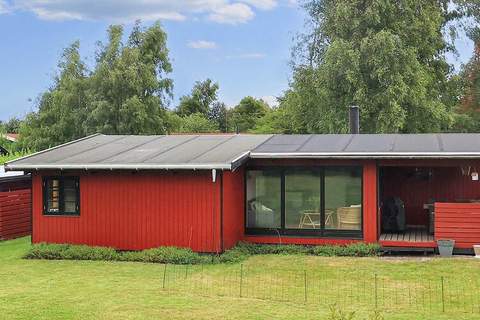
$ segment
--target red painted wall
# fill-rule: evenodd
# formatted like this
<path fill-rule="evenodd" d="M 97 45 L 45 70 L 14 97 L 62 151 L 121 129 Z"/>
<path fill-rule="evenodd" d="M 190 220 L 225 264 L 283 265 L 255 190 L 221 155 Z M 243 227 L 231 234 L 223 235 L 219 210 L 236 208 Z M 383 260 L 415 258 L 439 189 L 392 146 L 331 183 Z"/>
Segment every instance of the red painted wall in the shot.
<path fill-rule="evenodd" d="M 480 244 L 480 203 L 435 203 L 435 239 L 451 239 L 456 241 L 455 248 L 472 249 L 473 244 Z"/>
<path fill-rule="evenodd" d="M 462 199 L 480 199 L 480 181 L 472 181 L 470 176 L 462 176 L 458 165 L 449 167 L 445 166 L 435 167 L 436 163 L 431 161 L 425 161 L 421 168 L 427 168 L 432 165 L 432 176 L 428 179 L 424 179 L 418 176 L 413 176 L 413 171 L 416 167 L 388 167 L 383 170 L 384 174 L 382 178 L 382 201 L 392 196 L 400 197 L 405 204 L 406 222 L 410 225 L 428 225 L 428 216 L 423 208 L 423 204 L 428 202 L 432 198 L 442 202 L 456 202 Z M 480 170 L 480 165 L 476 167 Z"/>
<path fill-rule="evenodd" d="M 127 172 L 102 172 L 86 174 L 80 173 L 80 216 L 46 216 L 42 214 L 42 174 L 33 174 L 33 242 L 71 243 L 113 247 L 118 249 L 135 250 L 161 246 L 170 246 L 191 247 L 194 251 L 205 252 L 217 252 L 221 250 L 220 241 L 220 182 L 212 183 L 211 171 L 190 171 L 186 172 L 141 172 L 134 174 Z"/>
<path fill-rule="evenodd" d="M 232 172 L 230 171 L 224 171 L 223 174 L 223 249 L 229 249 L 239 242 L 243 238 L 245 221 L 244 220 L 245 212 L 244 187 L 245 189 L 244 180 L 244 168 Z"/>
<path fill-rule="evenodd" d="M 0 239 L 11 239 L 28 235 L 31 233 L 31 189 L 22 189 L 24 190 L 19 190 L 7 192 L 0 192 Z"/>

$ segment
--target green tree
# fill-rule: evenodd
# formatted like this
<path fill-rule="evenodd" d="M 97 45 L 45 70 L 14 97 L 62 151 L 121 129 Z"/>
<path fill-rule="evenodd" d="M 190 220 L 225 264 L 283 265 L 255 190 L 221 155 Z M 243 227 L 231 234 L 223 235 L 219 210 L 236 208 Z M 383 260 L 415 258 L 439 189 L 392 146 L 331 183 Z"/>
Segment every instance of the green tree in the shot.
<path fill-rule="evenodd" d="M 105 45 L 100 44 L 100 51 L 98 55 L 96 67 L 90 79 L 93 96 L 89 109 L 86 125 L 86 132 L 99 132 L 111 134 L 158 134 L 167 132 L 166 99 L 172 96 L 172 80 L 165 76 L 173 70 L 168 57 L 168 50 L 166 46 L 166 35 L 158 22 L 146 29 L 142 29 L 137 22 L 126 44 L 122 43 L 123 30 L 122 26 L 114 25 L 109 28 L 109 42 Z"/>
<path fill-rule="evenodd" d="M 76 139 L 85 135 L 84 130 L 81 125 L 85 120 L 88 101 L 88 72 L 85 65 L 80 57 L 79 50 L 79 42 L 76 42 L 64 50 L 62 57 L 58 65 L 59 70 L 58 74 L 54 79 L 54 83 L 51 88 L 41 95 L 38 102 L 38 111 L 28 114 L 20 127 L 20 137 L 19 146 L 24 149 L 38 150 L 50 147 Z"/>
<path fill-rule="evenodd" d="M 459 108 L 461 121 L 457 125 L 458 129 L 462 131 L 473 131 L 478 132 L 480 129 L 480 37 L 475 37 L 475 49 L 474 54 L 470 61 L 463 68 L 461 75 L 463 82 L 463 90 Z"/>
<path fill-rule="evenodd" d="M 183 133 L 210 133 L 218 131 L 217 124 L 206 117 L 201 113 L 196 113 L 181 117 L 176 114 L 172 114 L 170 120 L 174 128 L 174 132 Z"/>
<path fill-rule="evenodd" d="M 445 59 L 445 53 L 453 48 L 443 36 L 442 32 L 460 18 L 472 14 L 473 6 L 464 6 L 468 1 L 460 1 L 455 12 L 443 0 L 428 0 L 424 1 L 408 0 L 393 1 L 385 0 L 310 0 L 304 5 L 309 18 L 309 32 L 299 38 L 299 43 L 295 50 L 294 74 L 290 89 L 285 93 L 281 107 L 292 124 L 290 129 L 294 132 L 310 132 L 339 133 L 348 131 L 348 105 L 359 105 L 361 109 L 361 132 L 426 132 L 448 130 L 454 122 L 453 105 L 449 104 L 452 99 L 445 99 L 444 95 L 448 90 L 452 69 Z"/>
<path fill-rule="evenodd" d="M 216 128 L 221 132 L 228 132 L 228 130 L 229 122 L 228 124 L 229 113 L 225 103 L 216 101 L 217 102 L 214 102 L 211 108 L 208 113 L 208 119 L 216 124 Z"/>
<path fill-rule="evenodd" d="M 240 132 L 246 132 L 254 128 L 258 120 L 265 116 L 270 110 L 270 108 L 267 103 L 260 99 L 256 99 L 250 96 L 246 96 L 239 103 L 232 111 L 231 117 L 232 119 L 232 123 L 235 129 Z"/>
<path fill-rule="evenodd" d="M 22 121 L 22 120 L 17 117 L 13 117 L 8 120 L 9 121 L 4 122 L 0 122 L 0 126 L 5 133 L 17 133 L 19 132 Z"/>
<path fill-rule="evenodd" d="M 190 95 L 181 96 L 179 105 L 177 109 L 177 113 L 181 116 L 187 116 L 196 113 L 200 113 L 207 117 L 212 106 L 217 100 L 217 94 L 219 87 L 218 83 L 214 83 L 211 79 L 207 79 L 204 81 L 199 81 L 195 82 Z"/>
<path fill-rule="evenodd" d="M 148 28 L 142 28 L 138 22 L 134 27 L 125 45 L 122 41 L 123 27 L 114 25 L 108 29 L 109 40 L 107 44 L 100 44 L 93 71 L 89 71 L 80 56 L 78 40 L 65 50 L 58 66 L 58 73 L 51 88 L 42 94 L 38 101 L 38 110 L 27 115 L 20 129 L 20 147 L 32 150 L 38 150 L 53 146 L 97 132 L 112 134 L 158 134 L 167 132 L 169 124 L 166 107 L 167 101 L 172 95 L 172 80 L 165 76 L 173 70 L 168 58 L 168 50 L 166 46 L 166 35 L 158 22 Z"/>

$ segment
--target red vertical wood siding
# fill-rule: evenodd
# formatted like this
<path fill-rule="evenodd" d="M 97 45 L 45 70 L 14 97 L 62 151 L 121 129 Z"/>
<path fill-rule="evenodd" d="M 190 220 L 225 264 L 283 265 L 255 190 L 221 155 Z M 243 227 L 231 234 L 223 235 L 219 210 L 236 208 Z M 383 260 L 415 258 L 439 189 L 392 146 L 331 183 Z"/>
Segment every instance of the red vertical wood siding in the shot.
<path fill-rule="evenodd" d="M 480 203 L 435 203 L 435 239 L 450 239 L 455 240 L 455 248 L 472 249 L 472 245 L 476 244 L 480 244 Z"/>
<path fill-rule="evenodd" d="M 80 216 L 43 216 L 42 193 L 42 174 L 33 174 L 33 196 L 34 200 L 33 215 L 33 242 L 68 243 L 111 247 L 127 250 L 138 250 L 161 246 L 170 246 L 189 247 L 198 252 L 220 252 L 220 182 L 212 182 L 211 171 L 190 171 L 186 172 L 142 172 L 134 174 L 125 172 L 100 172 L 93 174 L 80 174 Z"/>
<path fill-rule="evenodd" d="M 7 192 L 0 192 L 0 239 L 11 239 L 24 236 L 31 234 L 31 189 L 22 189 L 24 190 L 19 190 Z"/>
<path fill-rule="evenodd" d="M 442 202 L 457 202 L 462 199 L 480 199 L 480 181 L 472 181 L 470 176 L 462 176 L 461 171 L 459 166 L 442 166 L 436 167 L 436 162 L 430 160 L 423 163 L 417 163 L 419 168 L 431 168 L 433 174 L 430 179 L 423 179 L 412 175 L 414 167 L 389 167 L 384 169 L 382 197 L 382 201 L 389 197 L 395 196 L 400 198 L 405 204 L 406 222 L 410 225 L 428 225 L 428 216 L 422 205 L 431 199 Z M 476 167 L 480 170 L 480 165 Z"/>
<path fill-rule="evenodd" d="M 243 168 L 233 172 L 229 171 L 223 171 L 223 241 L 224 241 L 223 245 L 224 249 L 228 249 L 232 247 L 242 239 L 244 234 L 244 227 L 245 223 L 244 219 L 245 213 L 245 179 L 244 170 Z"/>
<path fill-rule="evenodd" d="M 377 193 L 377 166 L 375 161 L 371 160 L 365 162 L 363 168 L 363 225 L 364 241 L 369 243 L 378 241 L 378 215 L 377 210 L 378 206 Z"/>

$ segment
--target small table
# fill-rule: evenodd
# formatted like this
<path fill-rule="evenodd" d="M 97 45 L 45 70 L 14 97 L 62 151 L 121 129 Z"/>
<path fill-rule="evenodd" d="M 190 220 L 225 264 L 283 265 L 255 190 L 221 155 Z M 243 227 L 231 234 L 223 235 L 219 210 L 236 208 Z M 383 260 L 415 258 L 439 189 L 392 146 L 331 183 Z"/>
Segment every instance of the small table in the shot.
<path fill-rule="evenodd" d="M 310 227 L 313 229 L 320 228 L 321 224 L 320 220 L 321 214 L 320 212 L 308 211 L 304 211 L 300 217 L 299 228 L 305 228 L 305 226 Z M 332 224 L 333 226 L 333 216 L 335 212 L 334 210 L 325 210 L 325 225 Z"/>

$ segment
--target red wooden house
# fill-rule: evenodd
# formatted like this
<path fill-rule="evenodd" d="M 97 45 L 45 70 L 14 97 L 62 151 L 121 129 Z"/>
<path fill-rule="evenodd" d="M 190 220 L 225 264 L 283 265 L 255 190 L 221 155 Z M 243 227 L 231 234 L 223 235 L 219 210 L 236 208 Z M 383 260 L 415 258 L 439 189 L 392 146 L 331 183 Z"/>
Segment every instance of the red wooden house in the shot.
<path fill-rule="evenodd" d="M 258 243 L 327 244 L 344 244 L 357 241 L 376 242 L 391 249 L 434 249 L 438 238 L 454 239 L 457 249 L 469 249 L 480 242 L 480 186 L 477 173 L 480 168 L 480 134 L 384 134 L 292 135 L 219 135 L 125 136 L 113 136 L 96 134 L 7 163 L 8 170 L 23 170 L 32 173 L 33 215 L 33 242 L 85 244 L 135 250 L 161 246 L 189 247 L 198 252 L 220 252 L 233 246 L 240 240 Z"/>

